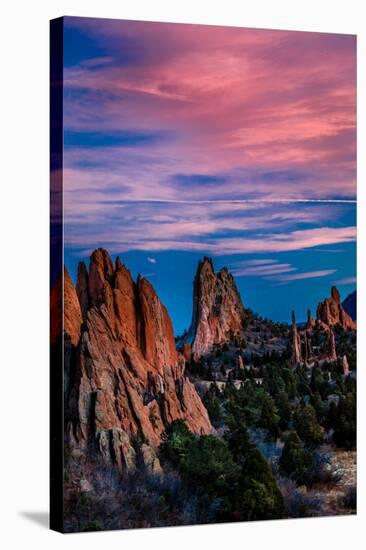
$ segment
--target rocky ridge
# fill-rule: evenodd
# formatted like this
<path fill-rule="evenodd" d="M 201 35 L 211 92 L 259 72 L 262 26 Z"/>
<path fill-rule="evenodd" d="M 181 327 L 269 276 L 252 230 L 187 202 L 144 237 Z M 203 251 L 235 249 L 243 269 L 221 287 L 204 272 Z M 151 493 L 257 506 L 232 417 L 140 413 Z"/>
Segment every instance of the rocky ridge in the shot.
<path fill-rule="evenodd" d="M 166 309 L 159 299 L 150 283 L 140 275 L 135 283 L 128 271 L 117 257 L 115 266 L 106 250 L 98 249 L 91 254 L 89 271 L 83 262 L 79 264 L 76 290 L 66 270 L 64 280 L 64 318 L 65 342 L 71 342 L 74 351 L 65 355 L 65 370 L 68 382 L 65 392 L 65 423 L 66 441 L 72 452 L 85 453 L 92 447 L 97 448 L 106 463 L 116 463 L 120 470 L 134 468 L 137 460 L 135 441 L 139 441 L 143 459 L 152 470 L 160 468 L 155 452 L 160 442 L 161 435 L 167 424 L 177 419 L 183 419 L 192 432 L 208 434 L 212 429 L 207 412 L 193 386 L 185 375 L 185 358 L 176 352 L 172 324 Z"/>

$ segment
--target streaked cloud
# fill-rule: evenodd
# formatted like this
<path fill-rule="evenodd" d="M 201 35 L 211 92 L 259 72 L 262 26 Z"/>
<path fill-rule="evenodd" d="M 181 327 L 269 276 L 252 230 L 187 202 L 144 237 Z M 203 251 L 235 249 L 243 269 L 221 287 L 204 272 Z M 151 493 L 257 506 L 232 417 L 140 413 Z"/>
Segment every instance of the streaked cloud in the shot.
<path fill-rule="evenodd" d="M 233 275 L 237 277 L 247 276 L 255 276 L 253 277 L 262 276 L 267 276 L 295 271 L 297 269 L 290 264 L 286 263 L 277 263 L 272 261 L 268 264 L 261 264 L 253 266 L 244 265 L 238 266 L 233 265 L 231 271 Z"/>
<path fill-rule="evenodd" d="M 255 288 L 261 309 L 279 319 L 287 318 L 287 298 L 293 284 L 291 300 L 306 310 L 309 291 L 320 299 L 336 275 L 340 281 L 353 281 L 356 232 L 356 37 L 348 35 L 279 31 L 80 18 L 65 18 L 64 122 L 65 142 L 63 181 L 65 254 L 73 261 L 101 245 L 114 254 L 126 253 L 135 272 L 155 269 L 154 260 L 162 267 L 171 255 L 163 252 L 179 251 L 175 268 L 188 273 L 201 254 L 216 256 L 215 263 L 228 264 L 243 290 Z M 162 296 L 170 302 L 173 315 L 186 310 L 190 297 L 182 296 L 178 307 L 175 288 L 170 291 L 170 268 L 144 275 L 154 277 Z M 307 296 L 299 296 L 298 286 L 309 280 Z M 285 287 L 267 297 L 267 289 L 273 285 Z"/>
<path fill-rule="evenodd" d="M 339 279 L 336 282 L 335 280 L 335 284 L 339 286 L 352 284 L 356 284 L 356 277 L 354 276 L 352 277 L 347 277 Z"/>
<path fill-rule="evenodd" d="M 271 254 L 328 247 L 356 240 L 354 208 L 356 187 L 355 172 L 356 105 L 355 100 L 355 36 L 343 35 L 136 22 L 66 18 L 65 27 L 74 48 L 65 51 L 65 140 L 64 195 L 65 242 L 68 247 L 85 251 L 102 245 L 116 252 L 143 251 L 149 254 L 170 250 L 202 252 L 218 256 L 254 254 Z M 236 276 L 300 278 L 296 265 L 288 261 L 252 259 L 250 263 L 232 266 Z M 88 37 L 88 48 L 77 49 L 79 35 Z"/>
<path fill-rule="evenodd" d="M 122 166 L 118 171 L 121 185 L 129 183 L 145 198 L 169 198 L 169 186 L 177 186 L 194 200 L 219 198 L 223 193 L 235 199 L 254 192 L 260 198 L 354 198 L 356 189 L 355 176 L 355 126 L 356 122 L 355 85 L 355 36 L 344 35 L 278 31 L 123 21 L 94 21 L 76 18 L 66 20 L 66 26 L 77 39 L 79 31 L 96 45 L 86 60 L 84 50 L 78 62 L 73 51 L 65 72 L 65 130 L 92 135 L 99 132 L 106 141 L 115 140 L 113 151 L 105 150 L 87 160 L 77 148 L 65 158 L 66 166 L 91 173 L 91 164 L 82 165 L 82 161 L 103 164 L 106 172 L 114 173 L 116 158 Z M 116 148 L 116 134 L 122 130 L 129 135 L 120 137 L 124 147 Z M 159 135 L 164 139 L 164 147 L 159 142 Z M 139 147 L 127 147 L 135 141 Z"/>
<path fill-rule="evenodd" d="M 274 279 L 280 282 L 286 282 L 299 280 L 316 278 L 325 277 L 333 274 L 337 271 L 334 269 L 329 269 L 327 270 L 321 270 L 308 272 L 298 273 L 286 275 L 280 275 Z"/>

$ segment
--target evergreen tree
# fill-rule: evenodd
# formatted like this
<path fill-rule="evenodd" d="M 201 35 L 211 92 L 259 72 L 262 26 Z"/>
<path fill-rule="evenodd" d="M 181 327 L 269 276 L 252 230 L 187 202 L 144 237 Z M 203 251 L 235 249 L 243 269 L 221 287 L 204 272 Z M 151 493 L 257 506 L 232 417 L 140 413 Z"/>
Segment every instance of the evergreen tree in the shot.
<path fill-rule="evenodd" d="M 277 413 L 277 409 L 274 401 L 272 397 L 268 394 L 264 393 L 261 398 L 261 409 L 260 416 L 258 422 L 258 427 L 268 430 L 268 431 L 273 438 L 278 437 L 279 433 L 279 424 L 280 418 Z"/>
<path fill-rule="evenodd" d="M 280 392 L 276 398 L 276 403 L 278 410 L 278 412 L 280 419 L 279 425 L 281 430 L 287 430 L 289 426 L 291 419 L 291 407 L 290 402 L 288 396 L 286 392 Z"/>
<path fill-rule="evenodd" d="M 280 470 L 283 474 L 292 479 L 299 485 L 307 484 L 309 477 L 309 472 L 312 466 L 312 456 L 310 452 L 306 450 L 297 433 L 293 430 L 289 435 L 284 446 L 279 462 Z"/>
<path fill-rule="evenodd" d="M 333 426 L 334 430 L 333 439 L 337 446 L 346 448 L 347 449 L 353 449 L 356 444 L 356 396 L 352 393 L 348 393 L 345 397 L 341 397 L 337 409 L 336 417 Z"/>
<path fill-rule="evenodd" d="M 266 461 L 261 453 L 250 441 L 246 429 L 238 424 L 236 429 L 230 432 L 227 436 L 230 451 L 231 451 L 235 461 L 241 468 L 237 482 L 232 494 L 233 519 L 241 521 L 248 520 L 279 519 L 284 516 L 284 503 L 282 495 L 278 488 L 276 481 Z"/>
<path fill-rule="evenodd" d="M 322 443 L 324 434 L 324 430 L 318 423 L 315 410 L 313 406 L 307 403 L 306 405 L 298 407 L 294 415 L 294 426 L 298 434 L 303 441 L 308 444 L 312 445 L 316 445 Z"/>

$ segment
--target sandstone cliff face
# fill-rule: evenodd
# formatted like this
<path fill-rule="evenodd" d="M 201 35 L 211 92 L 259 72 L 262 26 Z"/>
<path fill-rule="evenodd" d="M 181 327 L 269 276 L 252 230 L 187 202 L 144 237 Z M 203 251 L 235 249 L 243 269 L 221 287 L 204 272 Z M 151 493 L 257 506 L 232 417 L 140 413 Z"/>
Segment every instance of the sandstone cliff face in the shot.
<path fill-rule="evenodd" d="M 233 278 L 225 267 L 216 274 L 214 270 L 212 260 L 206 257 L 199 262 L 194 282 L 193 309 L 192 322 L 188 332 L 187 338 L 191 343 L 194 356 L 198 357 L 210 351 L 215 344 L 222 344 L 241 334 L 245 317 L 244 308 Z"/>
<path fill-rule="evenodd" d="M 340 300 L 340 294 L 336 287 L 332 287 L 331 292 L 331 297 L 324 300 L 324 302 L 320 303 L 317 308 L 317 321 L 324 329 L 338 324 L 345 330 L 349 329 L 354 331 L 356 328 L 356 324 L 344 309 Z"/>
<path fill-rule="evenodd" d="M 136 452 L 133 442 L 137 438 L 142 442 L 143 458 L 149 457 L 149 466 L 153 469 L 159 467 L 154 452 L 159 444 L 162 432 L 167 424 L 177 419 L 183 419 L 189 428 L 196 433 L 209 433 L 212 429 L 206 410 L 194 388 L 184 373 L 185 359 L 176 352 L 172 325 L 168 314 L 149 282 L 140 276 L 135 284 L 127 268 L 117 259 L 115 267 L 106 250 L 98 249 L 91 255 L 89 272 L 84 263 L 79 266 L 76 291 L 69 277 L 65 286 L 65 318 L 72 329 L 73 344 L 77 345 L 76 362 L 65 407 L 67 441 L 72 449 L 86 451 L 92 445 L 96 446 L 106 462 L 117 464 L 120 469 L 134 467 L 136 460 Z"/>

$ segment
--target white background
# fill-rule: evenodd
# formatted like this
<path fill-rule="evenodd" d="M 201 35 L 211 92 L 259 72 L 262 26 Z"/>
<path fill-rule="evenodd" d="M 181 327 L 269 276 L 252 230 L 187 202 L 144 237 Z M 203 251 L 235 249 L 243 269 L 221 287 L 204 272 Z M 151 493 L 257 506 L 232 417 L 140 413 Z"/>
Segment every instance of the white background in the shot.
<path fill-rule="evenodd" d="M 366 30 L 365 25 L 366 15 L 362 13 L 363 0 L 267 0 L 242 1 L 188 0 L 133 0 L 122 2 L 105 0 L 23 1 L 2 2 L 0 38 L 1 42 L 0 87 L 1 170 L 0 197 L 0 351 L 0 544 L 2 548 L 83 548 L 120 547 L 172 549 L 244 547 L 299 550 L 305 548 L 357 549 L 365 546 L 365 447 L 365 294 L 365 186 Z M 358 34 L 358 170 L 358 204 L 359 244 L 358 255 L 359 307 L 358 316 L 359 336 L 358 381 L 359 399 L 359 464 L 358 469 L 359 489 L 358 516 L 229 525 L 63 535 L 47 530 L 48 492 L 48 263 L 48 125 L 48 19 L 63 15 L 76 15 L 288 29 L 336 32 Z"/>

